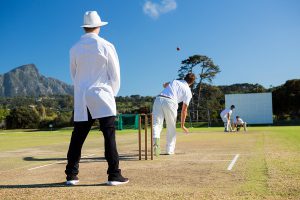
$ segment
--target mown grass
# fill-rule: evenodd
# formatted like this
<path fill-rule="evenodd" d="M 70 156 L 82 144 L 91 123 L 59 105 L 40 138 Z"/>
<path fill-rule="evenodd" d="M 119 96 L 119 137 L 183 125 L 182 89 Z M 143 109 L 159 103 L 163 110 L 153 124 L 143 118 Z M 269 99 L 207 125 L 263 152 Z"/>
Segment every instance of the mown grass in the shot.
<path fill-rule="evenodd" d="M 254 129 L 257 133 L 255 145 L 251 148 L 251 152 L 256 155 L 247 160 L 242 170 L 244 174 L 244 183 L 238 186 L 236 194 L 244 198 L 240 199 L 300 199 L 300 127 L 293 126 L 295 127 L 259 127 Z"/>
<path fill-rule="evenodd" d="M 65 128 L 67 129 L 62 129 L 51 131 L 28 130 L 4 130 L 0 131 L 0 151 L 15 150 L 22 148 L 31 148 L 40 146 L 51 145 L 62 143 L 69 142 L 72 131 L 72 128 Z M 93 137 L 99 134 L 100 131 L 95 128 L 89 132 L 89 137 Z M 131 129 L 127 130 L 117 131 L 117 134 L 126 134 L 130 133 L 137 132 L 137 130 L 129 130 Z"/>
<path fill-rule="evenodd" d="M 108 197 L 110 192 L 115 191 L 114 199 L 130 199 L 134 197 L 138 199 L 183 199 L 300 199 L 300 126 L 291 127 L 250 127 L 247 133 L 242 132 L 236 133 L 224 134 L 221 128 L 190 128 L 191 134 L 186 136 L 178 128 L 178 146 L 179 154 L 169 158 L 163 157 L 152 161 L 138 162 L 122 161 L 126 172 L 132 179 L 132 183 L 123 188 L 114 189 L 102 187 L 80 187 L 72 188 L 73 196 L 85 199 Z M 72 128 L 56 131 L 41 131 L 13 130 L 0 132 L 0 156 L 11 150 L 22 151 L 27 148 L 32 148 L 37 152 L 45 150 L 45 154 L 37 154 L 36 158 L 55 157 L 64 158 L 70 139 Z M 117 130 L 120 152 L 129 151 L 136 155 L 137 143 L 136 130 Z M 86 143 L 85 150 L 97 150 L 103 148 L 99 143 L 99 130 L 92 130 Z M 232 171 L 225 170 L 229 163 L 225 162 L 220 163 L 216 162 L 209 163 L 201 162 L 201 159 L 231 159 L 235 153 L 241 153 L 240 157 Z M 7 156 L 8 162 L 2 162 L 2 168 L 11 168 L 23 165 L 24 160 Z M 63 188 L 57 188 L 45 189 L 39 188 L 41 195 L 50 192 L 55 192 L 61 197 L 65 197 L 69 189 Z M 23 189 L 23 197 L 34 198 L 31 194 L 37 194 L 34 188 Z M 14 174 L 4 173 L 2 177 L 8 176 L 8 180 L 3 179 L 2 184 L 14 178 Z M 6 189 L 6 193 L 17 197 L 19 193 L 12 189 Z M 33 166 L 51 163 L 53 159 L 46 162 L 31 163 L 27 161 L 27 163 Z M 63 167 L 58 165 L 52 168 L 45 168 L 45 170 L 55 170 L 60 166 L 59 173 L 63 173 Z M 46 155 L 51 149 L 58 148 L 57 152 L 53 151 L 51 155 Z M 92 162 L 82 167 L 89 167 L 93 172 Z M 149 173 L 156 172 L 152 174 L 140 174 L 145 170 Z M 84 193 L 85 189 L 95 196 Z M 185 172 L 193 172 L 193 177 L 187 177 L 191 174 Z M 175 173 L 166 175 L 172 169 Z M 33 173 L 26 176 L 39 176 Z M 147 187 L 142 184 L 151 182 Z M 183 162 L 178 158 L 187 159 Z M 174 180 L 177 176 L 181 180 Z M 41 170 L 34 173 L 42 173 Z M 161 188 L 158 192 L 155 188 Z M 92 177 L 81 175 L 86 178 Z M 156 167 L 162 164 L 161 168 Z"/>

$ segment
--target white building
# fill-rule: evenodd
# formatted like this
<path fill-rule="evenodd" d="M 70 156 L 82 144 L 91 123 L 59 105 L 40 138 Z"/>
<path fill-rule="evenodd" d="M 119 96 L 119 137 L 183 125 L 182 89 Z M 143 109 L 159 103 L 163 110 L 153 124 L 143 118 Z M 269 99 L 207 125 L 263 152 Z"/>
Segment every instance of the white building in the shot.
<path fill-rule="evenodd" d="M 231 119 L 235 119 L 236 116 L 239 116 L 245 121 L 249 124 L 272 124 L 273 122 L 272 96 L 272 93 L 248 93 L 246 94 L 226 94 L 225 97 L 225 104 L 226 108 L 230 108 L 231 105 L 235 105 L 235 108 L 233 112 L 232 117 Z"/>

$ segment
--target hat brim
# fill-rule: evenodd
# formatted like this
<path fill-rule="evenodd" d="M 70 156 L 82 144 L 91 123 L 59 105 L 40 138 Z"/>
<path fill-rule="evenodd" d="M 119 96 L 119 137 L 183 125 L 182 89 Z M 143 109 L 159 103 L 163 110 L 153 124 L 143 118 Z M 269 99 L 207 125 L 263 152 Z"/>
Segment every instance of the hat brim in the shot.
<path fill-rule="evenodd" d="M 103 26 L 108 24 L 108 22 L 102 22 L 98 24 L 84 25 L 83 25 L 79 27 L 93 28 Z"/>

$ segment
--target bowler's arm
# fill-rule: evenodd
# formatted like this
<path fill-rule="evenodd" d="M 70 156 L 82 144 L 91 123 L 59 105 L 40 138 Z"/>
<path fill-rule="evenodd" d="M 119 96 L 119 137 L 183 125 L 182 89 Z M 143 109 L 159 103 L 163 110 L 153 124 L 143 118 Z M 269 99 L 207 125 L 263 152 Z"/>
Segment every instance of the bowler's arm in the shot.
<path fill-rule="evenodd" d="M 185 126 L 185 122 L 187 114 L 187 111 L 188 105 L 184 103 L 182 104 L 181 117 L 181 127 L 184 131 L 186 133 L 190 132 L 188 130 Z"/>

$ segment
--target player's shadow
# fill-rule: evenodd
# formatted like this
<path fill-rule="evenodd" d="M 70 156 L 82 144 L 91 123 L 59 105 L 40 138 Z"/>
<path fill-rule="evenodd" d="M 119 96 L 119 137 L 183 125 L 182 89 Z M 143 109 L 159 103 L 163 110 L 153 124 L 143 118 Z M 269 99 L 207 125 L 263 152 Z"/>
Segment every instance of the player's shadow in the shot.
<path fill-rule="evenodd" d="M 65 185 L 65 182 L 60 182 L 58 183 L 49 183 L 35 184 L 17 185 L 0 185 L 0 189 L 14 189 L 31 188 L 48 188 L 65 187 L 79 187 L 96 186 L 104 186 L 111 187 L 104 183 L 94 184 L 90 184 L 80 185 L 80 184 L 73 186 L 69 186 Z"/>
<path fill-rule="evenodd" d="M 61 161 L 63 164 L 63 161 L 67 161 L 67 159 L 65 158 L 42 158 L 28 157 L 24 157 L 23 160 L 26 161 Z M 99 162 L 106 162 L 105 157 L 93 157 L 89 158 L 81 158 L 81 163 Z M 138 155 L 133 155 L 126 154 L 122 155 L 119 155 L 119 160 L 124 161 L 137 161 L 138 159 Z"/>

